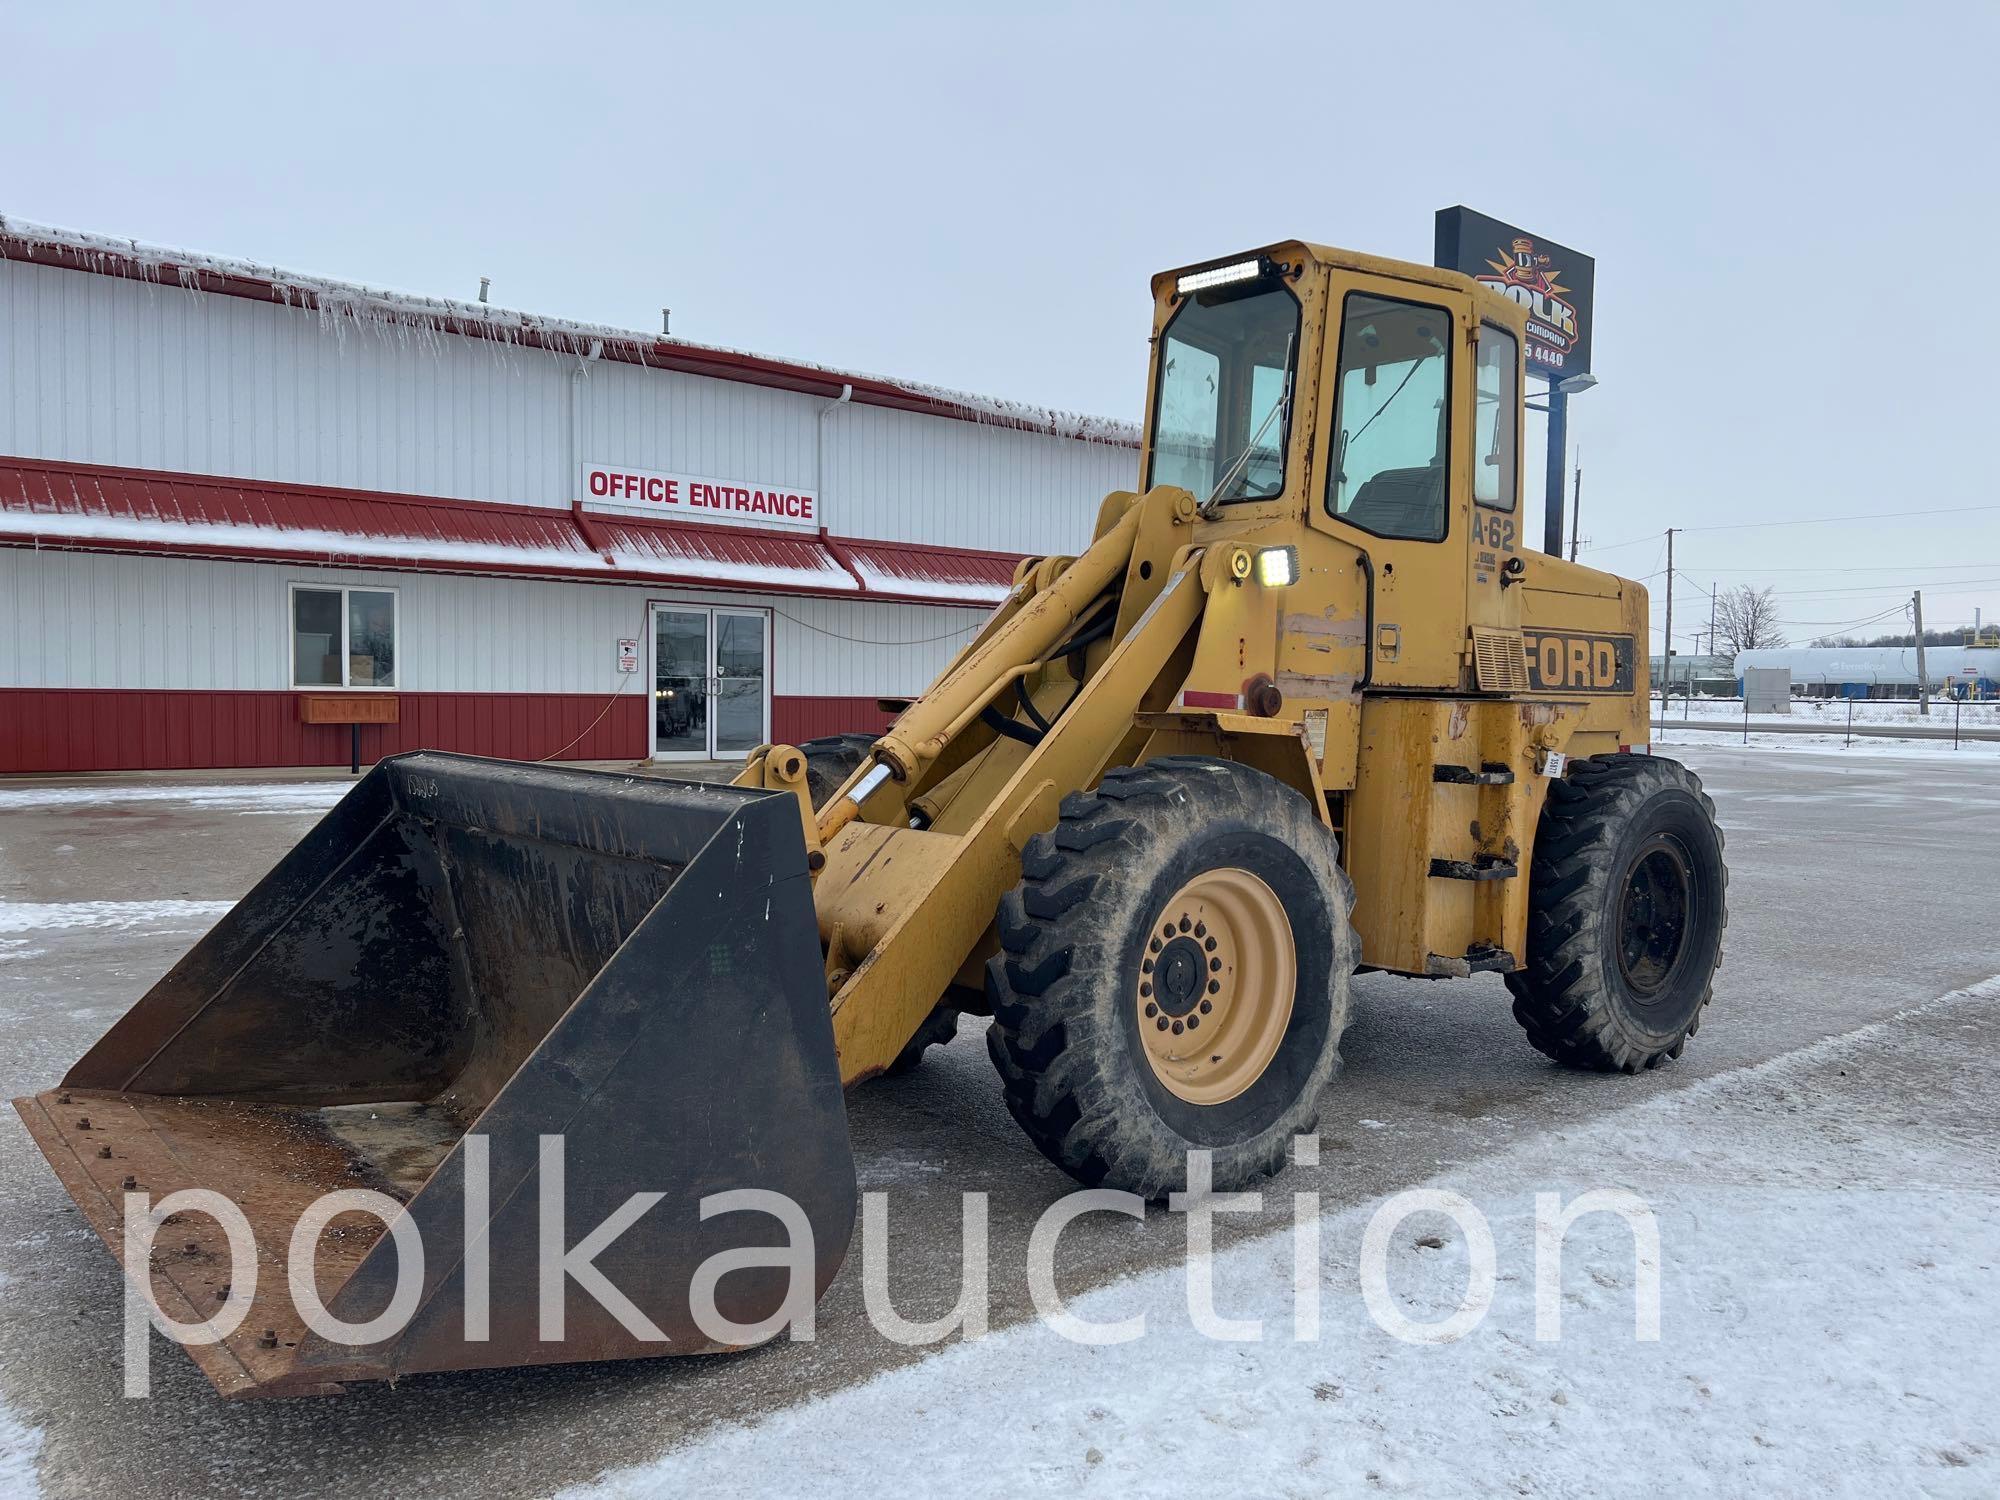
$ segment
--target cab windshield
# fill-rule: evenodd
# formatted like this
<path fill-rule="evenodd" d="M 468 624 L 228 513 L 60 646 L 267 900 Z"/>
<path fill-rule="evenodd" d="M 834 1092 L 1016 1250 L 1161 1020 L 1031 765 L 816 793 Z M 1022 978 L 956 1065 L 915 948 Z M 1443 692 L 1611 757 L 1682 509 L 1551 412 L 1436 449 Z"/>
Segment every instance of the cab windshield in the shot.
<path fill-rule="evenodd" d="M 1189 490 L 1198 501 L 1224 502 L 1275 498 L 1283 491 L 1290 419 L 1286 401 L 1300 330 L 1300 305 L 1285 287 L 1269 279 L 1191 294 L 1170 320 L 1163 335 L 1151 442 L 1150 485 L 1175 485 Z"/>

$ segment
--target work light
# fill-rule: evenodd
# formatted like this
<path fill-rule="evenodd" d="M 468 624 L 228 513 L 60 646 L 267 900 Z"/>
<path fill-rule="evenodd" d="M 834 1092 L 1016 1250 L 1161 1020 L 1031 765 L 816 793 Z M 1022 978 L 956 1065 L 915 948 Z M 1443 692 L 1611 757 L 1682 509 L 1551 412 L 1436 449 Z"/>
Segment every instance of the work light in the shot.
<path fill-rule="evenodd" d="M 1269 588 L 1287 587 L 1298 580 L 1298 554 L 1295 546 L 1282 546 L 1262 549 L 1256 556 L 1256 571 L 1259 584 Z"/>
<path fill-rule="evenodd" d="M 1184 296 L 1192 293 L 1254 279 L 1261 273 L 1263 266 L 1262 258 L 1253 258 L 1248 260 L 1186 274 L 1178 278 L 1175 292 Z"/>

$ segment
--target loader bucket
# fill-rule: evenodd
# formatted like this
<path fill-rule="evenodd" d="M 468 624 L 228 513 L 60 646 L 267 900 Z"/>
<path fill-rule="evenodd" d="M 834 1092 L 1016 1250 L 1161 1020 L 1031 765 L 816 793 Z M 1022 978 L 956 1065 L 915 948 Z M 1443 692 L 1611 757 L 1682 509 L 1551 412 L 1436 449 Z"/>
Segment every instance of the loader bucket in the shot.
<path fill-rule="evenodd" d="M 408 1373 L 705 1352 L 770 1335 L 710 1337 L 697 1320 L 697 1267 L 723 1251 L 763 1262 L 707 1278 L 714 1312 L 735 1325 L 758 1324 L 787 1306 L 790 1246 L 816 1299 L 841 1265 L 851 1229 L 856 1190 L 798 806 L 792 796 L 422 752 L 380 763 L 50 1091 L 15 1105 L 73 1199 L 121 1259 L 128 1190 L 154 1203 L 183 1188 L 216 1191 L 240 1209 L 257 1242 L 255 1288 L 234 1285 L 223 1223 L 197 1208 L 159 1229 L 144 1274 L 159 1310 L 183 1324 L 249 1310 L 225 1339 L 187 1350 L 224 1396 L 299 1394 Z M 357 1187 L 384 1194 L 420 1236 L 420 1281 L 379 1219 L 350 1213 L 322 1233 L 310 1283 L 330 1317 L 359 1326 L 388 1310 L 402 1274 L 420 1289 L 406 1320 L 359 1343 L 311 1330 L 287 1283 L 291 1236 L 302 1211 L 326 1193 Z M 701 1214 L 706 1196 L 757 1188 L 789 1197 L 812 1236 L 759 1209 Z M 586 1265 L 576 1247 L 638 1194 L 658 1195 Z M 542 1235 L 542 1217 L 558 1213 L 560 1234 Z"/>

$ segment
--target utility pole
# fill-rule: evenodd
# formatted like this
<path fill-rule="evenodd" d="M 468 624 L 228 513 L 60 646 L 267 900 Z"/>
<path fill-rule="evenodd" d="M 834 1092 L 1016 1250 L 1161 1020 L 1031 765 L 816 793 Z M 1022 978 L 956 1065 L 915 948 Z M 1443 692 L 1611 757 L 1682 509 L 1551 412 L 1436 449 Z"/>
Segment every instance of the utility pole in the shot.
<path fill-rule="evenodd" d="M 1663 713 L 1667 695 L 1671 690 L 1673 657 L 1672 637 L 1674 578 L 1674 538 L 1677 528 L 1668 528 L 1666 532 L 1667 553 L 1666 566 L 1666 603 L 1664 637 L 1664 673 L 1667 692 L 1663 692 Z"/>
<path fill-rule="evenodd" d="M 1567 393 L 1562 390 L 1560 377 L 1553 373 L 1548 376 L 1547 395 L 1547 455 L 1545 463 L 1545 518 L 1544 553 L 1559 559 L 1563 557 L 1563 481 L 1567 467 L 1566 424 Z"/>
<path fill-rule="evenodd" d="M 1711 656 L 1715 655 L 1716 634 L 1717 586 L 1712 583 L 1710 591 L 1711 603 L 1711 616 L 1708 634 L 1709 638 L 1709 652 Z"/>
<path fill-rule="evenodd" d="M 1916 589 L 1913 593 L 1913 607 L 1920 715 L 1928 715 L 1928 690 L 1921 597 L 1921 591 Z"/>
<path fill-rule="evenodd" d="M 1573 563 L 1577 561 L 1579 545 L 1581 540 L 1580 515 L 1581 470 L 1579 450 L 1579 458 L 1574 477 L 1571 534 L 1569 541 L 1569 560 Z"/>

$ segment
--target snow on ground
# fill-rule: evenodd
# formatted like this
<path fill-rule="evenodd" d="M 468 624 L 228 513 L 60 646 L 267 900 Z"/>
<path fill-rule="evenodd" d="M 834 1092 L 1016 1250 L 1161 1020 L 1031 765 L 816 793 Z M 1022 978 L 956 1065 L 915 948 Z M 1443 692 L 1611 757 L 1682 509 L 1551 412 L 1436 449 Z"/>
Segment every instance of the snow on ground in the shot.
<path fill-rule="evenodd" d="M 1851 705 L 1855 725 L 1909 724 L 1949 728 L 1956 712 L 1964 727 L 2000 727 L 2000 702 L 1968 702 L 1960 704 L 1933 699 L 1929 715 L 1920 715 L 1914 700 L 1854 700 Z M 1753 724 L 1825 724 L 1833 731 L 1844 727 L 1848 720 L 1849 700 L 1794 700 L 1790 715 L 1751 715 Z M 1667 717 L 1740 722 L 1743 716 L 1742 699 L 1696 698 L 1690 701 L 1676 695 L 1667 711 Z M 1662 710 L 1657 696 L 1652 701 L 1652 711 L 1656 719 Z"/>
<path fill-rule="evenodd" d="M 198 785 L 144 782 L 109 782 L 48 787 L 0 785 L 0 811 L 157 802 L 183 802 L 198 808 L 254 814 L 303 814 L 329 809 L 356 784 L 352 779 L 277 783 Z"/>
<path fill-rule="evenodd" d="M 1962 739 L 1955 747 L 1950 739 L 1857 735 L 1847 743 L 1848 704 L 1845 700 L 1795 701 L 1791 715 L 1751 715 L 1749 721 L 1748 747 L 1863 756 L 1931 757 L 1940 754 L 2000 757 L 2000 740 Z M 1961 729 L 1989 732 L 2000 728 L 2000 703 L 1932 703 L 1929 716 L 1920 716 L 1914 701 L 1858 700 L 1853 703 L 1853 726 L 1873 731 L 1896 726 L 1922 727 L 1933 734 L 1950 732 L 1956 711 Z M 1652 705 L 1654 744 L 1715 743 L 1743 747 L 1746 742 L 1741 736 L 1698 725 L 1743 726 L 1742 700 L 1675 700 L 1663 714 L 1658 699 Z M 1818 726 L 1825 734 L 1796 733 Z M 1792 732 L 1777 732 L 1779 726 L 1788 726 Z"/>
<path fill-rule="evenodd" d="M 158 900 L 150 901 L 93 901 L 48 903 L 0 902 L 0 935 L 74 928 L 96 928 L 120 931 L 139 926 L 204 931 L 236 904 L 228 901 Z M 0 959 L 10 956 L 0 950 Z"/>
<path fill-rule="evenodd" d="M 1966 740 L 1956 747 L 1948 740 L 1910 739 L 1887 737 L 1857 737 L 1848 745 L 1837 732 L 1825 736 L 1759 733 L 1753 728 L 1747 738 L 1720 733 L 1681 728 L 1670 722 L 1665 730 L 1654 729 L 1652 744 L 1657 753 L 1678 756 L 1686 749 L 1704 747 L 1773 750 L 1800 754 L 1844 756 L 1851 758 L 1894 758 L 1983 757 L 1988 760 L 2000 758 L 2000 742 Z"/>
<path fill-rule="evenodd" d="M 39 1457 L 43 1442 L 42 1429 L 30 1427 L 18 1420 L 4 1402 L 0 1400 L 0 1494 L 15 1500 L 37 1500 L 42 1493 L 39 1480 Z"/>
<path fill-rule="evenodd" d="M 1215 1260 L 1216 1305 L 1225 1317 L 1264 1317 L 1264 1340 L 1225 1344 L 1192 1332 L 1180 1267 L 1153 1272 L 1078 1297 L 1070 1311 L 1097 1322 L 1144 1313 L 1148 1332 L 1133 1342 L 1092 1348 L 1063 1341 L 1039 1322 L 1019 1325 L 751 1425 L 722 1429 L 649 1465 L 612 1473 L 569 1495 L 590 1500 L 682 1494 L 857 1493 L 1126 1495 L 1184 1493 L 1600 1496 L 1986 1494 L 2000 1486 L 2000 1339 L 1995 1339 L 2000 1259 L 2000 1175 L 1976 1096 L 1993 1081 L 1954 1066 L 2000 998 L 2000 979 L 1774 1061 L 1698 1083 L 1433 1180 L 1469 1198 L 1491 1222 L 1499 1279 L 1490 1314 L 1464 1339 L 1446 1346 L 1397 1342 L 1367 1316 L 1354 1268 L 1373 1203 L 1321 1220 L 1324 1331 L 1316 1344 L 1291 1339 L 1294 1238 L 1288 1231 L 1235 1246 Z M 1663 1317 L 1658 1342 L 1635 1340 L 1635 1240 L 1622 1220 L 1602 1213 L 1575 1223 L 1563 1262 L 1560 1340 L 1536 1339 L 1533 1194 L 1622 1186 L 1644 1194 L 1659 1222 Z M 1464 1237 L 1445 1216 L 1407 1219 L 1390 1238 L 1387 1281 L 1405 1317 L 1434 1322 L 1457 1310 L 1468 1282 Z M 1873 1081 L 1900 1060 L 1963 1095 L 1920 1121 L 1902 1091 Z"/>

